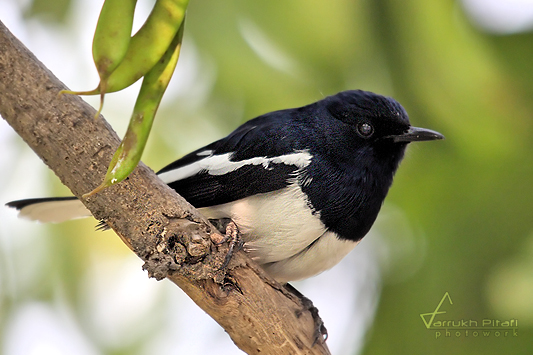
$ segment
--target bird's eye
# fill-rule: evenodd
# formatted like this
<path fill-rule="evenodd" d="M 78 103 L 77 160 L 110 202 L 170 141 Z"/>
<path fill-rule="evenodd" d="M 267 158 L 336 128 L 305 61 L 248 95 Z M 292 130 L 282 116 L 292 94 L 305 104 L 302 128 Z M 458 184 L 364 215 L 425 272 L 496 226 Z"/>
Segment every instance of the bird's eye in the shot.
<path fill-rule="evenodd" d="M 374 129 L 370 124 L 366 123 L 359 123 L 357 127 L 357 131 L 360 136 L 364 138 L 368 138 L 369 137 L 374 133 Z"/>

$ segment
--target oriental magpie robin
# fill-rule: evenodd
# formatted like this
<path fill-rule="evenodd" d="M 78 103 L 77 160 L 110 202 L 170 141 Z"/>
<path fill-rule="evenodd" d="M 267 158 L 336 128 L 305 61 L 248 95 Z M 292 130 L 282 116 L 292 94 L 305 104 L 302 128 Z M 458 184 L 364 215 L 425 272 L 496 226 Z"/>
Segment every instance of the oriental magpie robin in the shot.
<path fill-rule="evenodd" d="M 271 112 L 248 121 L 224 138 L 188 154 L 159 171 L 158 176 L 210 219 L 230 219 L 238 226 L 246 252 L 274 278 L 281 283 L 307 278 L 330 268 L 340 261 L 368 232 L 376 218 L 409 142 L 443 139 L 441 133 L 411 126 L 406 112 L 400 104 L 393 99 L 365 91 L 353 90 L 339 93 L 303 107 Z M 18 200 L 6 204 L 20 210 L 20 216 L 44 222 L 56 222 L 91 215 L 75 197 Z"/>

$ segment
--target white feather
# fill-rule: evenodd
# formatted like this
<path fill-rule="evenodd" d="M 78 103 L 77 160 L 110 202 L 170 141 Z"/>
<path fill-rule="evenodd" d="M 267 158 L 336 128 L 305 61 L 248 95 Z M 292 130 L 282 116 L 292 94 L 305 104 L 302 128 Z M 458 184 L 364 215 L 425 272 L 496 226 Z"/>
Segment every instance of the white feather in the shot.
<path fill-rule="evenodd" d="M 334 233 L 327 231 L 318 214 L 309 207 L 307 197 L 296 181 L 282 190 L 256 195 L 229 203 L 200 209 L 201 213 L 210 219 L 231 218 L 238 226 L 245 244 L 245 249 L 254 260 L 279 282 L 285 282 L 302 279 L 315 275 L 330 268 L 340 261 L 357 243 L 338 239 Z"/>
<path fill-rule="evenodd" d="M 326 232 L 314 243 L 310 247 L 291 257 L 277 262 L 261 265 L 263 269 L 280 283 L 305 279 L 316 275 L 333 267 L 351 251 L 358 243 L 348 240 L 340 240 L 334 232 Z"/>
<path fill-rule="evenodd" d="M 211 150 L 204 150 L 199 152 L 195 155 L 200 156 L 207 156 L 211 155 L 213 151 Z"/>
<path fill-rule="evenodd" d="M 227 153 L 219 155 L 211 155 L 183 167 L 161 173 L 158 175 L 166 184 L 176 181 L 181 180 L 199 173 L 201 171 L 205 171 L 212 175 L 223 175 L 234 171 L 246 165 L 261 165 L 266 169 L 270 168 L 270 164 L 278 164 L 282 163 L 288 165 L 293 165 L 299 168 L 305 168 L 311 161 L 312 155 L 305 151 L 297 151 L 299 152 L 269 158 L 265 157 L 258 157 L 237 161 L 231 161 L 233 153 Z"/>
<path fill-rule="evenodd" d="M 79 200 L 66 200 L 62 201 L 51 201 L 32 204 L 22 208 L 19 213 L 19 217 L 44 223 L 57 223 L 69 220 L 91 216 L 91 214 Z"/>

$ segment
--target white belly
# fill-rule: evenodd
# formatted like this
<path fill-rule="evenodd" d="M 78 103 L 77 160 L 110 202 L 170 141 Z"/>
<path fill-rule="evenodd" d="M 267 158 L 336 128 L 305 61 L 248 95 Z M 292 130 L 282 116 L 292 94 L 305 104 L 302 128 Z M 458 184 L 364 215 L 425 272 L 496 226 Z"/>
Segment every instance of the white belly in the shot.
<path fill-rule="evenodd" d="M 333 232 L 328 232 L 316 213 L 314 215 L 307 202 L 307 197 L 295 182 L 282 190 L 256 195 L 229 203 L 200 209 L 200 212 L 210 219 L 231 218 L 238 226 L 245 244 L 245 249 L 253 259 L 257 262 L 273 277 L 280 282 L 286 282 L 310 277 L 330 268 L 340 261 L 357 243 L 349 241 L 339 240 Z"/>

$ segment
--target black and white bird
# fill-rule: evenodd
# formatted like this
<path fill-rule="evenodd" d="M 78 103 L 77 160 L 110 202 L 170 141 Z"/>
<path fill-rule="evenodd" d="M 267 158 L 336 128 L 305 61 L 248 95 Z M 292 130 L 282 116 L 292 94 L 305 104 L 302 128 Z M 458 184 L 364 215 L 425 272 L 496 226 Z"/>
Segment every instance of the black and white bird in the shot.
<path fill-rule="evenodd" d="M 281 283 L 308 278 L 332 267 L 351 251 L 370 229 L 376 218 L 409 142 L 443 139 L 441 133 L 411 126 L 406 112 L 400 104 L 393 99 L 365 91 L 353 90 L 339 93 L 303 107 L 271 112 L 246 122 L 226 137 L 197 150 L 168 165 L 158 172 L 158 176 L 210 219 L 230 219 L 237 225 L 247 252 L 269 274 Z M 91 215 L 81 202 L 74 197 L 19 200 L 6 204 L 19 210 L 22 217 L 43 222 L 57 222 Z"/>

